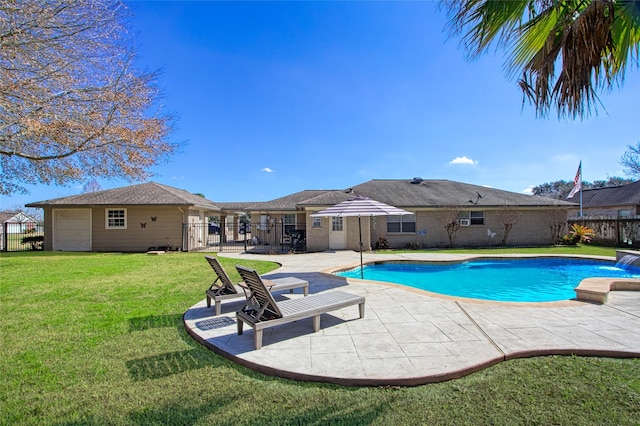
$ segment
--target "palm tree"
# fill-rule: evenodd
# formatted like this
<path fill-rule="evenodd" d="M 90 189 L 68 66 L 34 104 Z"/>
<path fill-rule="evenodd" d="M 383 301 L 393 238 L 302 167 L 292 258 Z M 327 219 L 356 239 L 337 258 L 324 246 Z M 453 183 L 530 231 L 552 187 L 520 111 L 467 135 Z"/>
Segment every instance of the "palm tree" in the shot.
<path fill-rule="evenodd" d="M 507 66 L 511 78 L 521 75 L 518 83 L 523 92 L 523 100 L 528 99 L 534 105 L 538 116 L 547 116 L 553 106 L 557 109 L 559 117 L 584 118 L 592 111 L 597 111 L 598 91 L 622 83 L 627 66 L 637 66 L 640 49 L 640 0 L 441 0 L 449 16 L 449 30 L 454 34 L 462 34 L 462 42 L 470 57 L 476 57 L 493 45 L 510 50 Z M 561 69 L 556 73 L 556 67 Z"/>

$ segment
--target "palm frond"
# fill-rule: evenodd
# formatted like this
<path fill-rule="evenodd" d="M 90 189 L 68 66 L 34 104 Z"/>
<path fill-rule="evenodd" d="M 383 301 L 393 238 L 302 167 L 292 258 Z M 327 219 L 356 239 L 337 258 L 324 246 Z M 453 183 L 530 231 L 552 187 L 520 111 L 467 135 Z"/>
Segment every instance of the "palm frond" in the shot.
<path fill-rule="evenodd" d="M 523 103 L 527 98 L 534 106 L 538 115 L 546 116 L 553 107 L 560 117 L 585 117 L 597 109 L 599 90 L 610 89 L 615 82 L 622 82 L 626 68 L 637 65 L 640 54 L 640 0 L 512 0 L 508 1 L 492 0 L 450 0 L 445 3 L 450 16 L 449 26 L 453 33 L 462 34 L 462 42 L 470 57 L 475 57 L 486 51 L 492 44 L 510 50 L 507 63 L 507 70 L 510 78 L 520 75 L 518 83 L 523 93 Z"/>

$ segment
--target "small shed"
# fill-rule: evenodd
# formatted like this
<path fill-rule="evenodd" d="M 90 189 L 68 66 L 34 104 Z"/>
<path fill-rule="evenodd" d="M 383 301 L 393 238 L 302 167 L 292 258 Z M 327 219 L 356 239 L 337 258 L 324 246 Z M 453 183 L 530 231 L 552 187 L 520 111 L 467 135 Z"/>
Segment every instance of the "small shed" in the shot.
<path fill-rule="evenodd" d="M 219 214 L 220 208 L 210 200 L 181 189 L 153 182 L 140 184 L 31 203 L 26 206 L 44 209 L 44 224 L 45 232 L 44 249 L 51 251 L 143 252 L 150 249 L 163 250 L 181 250 L 188 251 L 197 245 L 198 240 L 206 238 L 206 224 L 210 215 Z"/>

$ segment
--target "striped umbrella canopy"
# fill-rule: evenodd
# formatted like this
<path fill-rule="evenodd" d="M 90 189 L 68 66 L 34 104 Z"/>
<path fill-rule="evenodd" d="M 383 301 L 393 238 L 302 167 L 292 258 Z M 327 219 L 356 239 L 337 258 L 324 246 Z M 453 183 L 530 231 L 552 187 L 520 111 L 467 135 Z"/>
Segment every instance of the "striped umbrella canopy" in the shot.
<path fill-rule="evenodd" d="M 367 197 L 359 196 L 352 199 L 340 203 L 321 211 L 311 214 L 311 217 L 324 217 L 328 216 L 351 217 L 383 216 L 396 215 L 405 215 L 414 213 L 377 201 Z"/>
<path fill-rule="evenodd" d="M 362 254 L 363 248 L 361 222 L 361 217 L 406 215 L 414 213 L 371 199 L 367 197 L 359 196 L 352 199 L 340 203 L 321 211 L 311 214 L 311 217 L 358 217 L 359 231 L 360 262 L 361 266 L 360 271 L 362 279 L 363 277 L 363 263 Z"/>

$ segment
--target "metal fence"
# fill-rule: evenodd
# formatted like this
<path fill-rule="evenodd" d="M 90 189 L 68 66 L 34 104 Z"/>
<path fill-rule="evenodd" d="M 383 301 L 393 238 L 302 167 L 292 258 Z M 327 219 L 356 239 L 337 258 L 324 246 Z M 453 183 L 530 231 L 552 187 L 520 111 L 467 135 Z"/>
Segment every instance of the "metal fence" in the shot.
<path fill-rule="evenodd" d="M 44 224 L 31 222 L 27 223 L 3 222 L 0 234 L 0 250 L 7 252 L 42 250 L 44 243 Z"/>
<path fill-rule="evenodd" d="M 210 223 L 208 224 L 183 224 L 183 231 L 184 247 L 191 251 L 241 252 L 262 253 L 297 253 L 306 251 L 306 231 L 299 226 L 294 228 L 281 226 L 262 227 L 258 224 L 226 224 L 222 226 Z"/>

